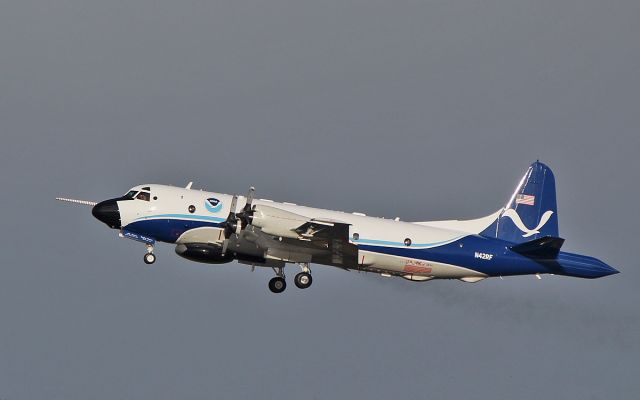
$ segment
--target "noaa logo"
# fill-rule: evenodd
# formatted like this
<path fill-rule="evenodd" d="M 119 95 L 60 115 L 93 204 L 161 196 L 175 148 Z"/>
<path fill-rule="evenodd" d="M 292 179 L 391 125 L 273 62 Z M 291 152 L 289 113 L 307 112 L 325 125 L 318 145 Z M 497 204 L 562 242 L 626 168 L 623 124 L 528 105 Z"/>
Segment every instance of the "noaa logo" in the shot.
<path fill-rule="evenodd" d="M 219 200 L 215 198 L 210 198 L 205 200 L 205 207 L 209 212 L 214 213 L 215 213 L 219 212 L 222 208 L 222 202 Z"/>
<path fill-rule="evenodd" d="M 550 219 L 554 212 L 550 210 L 546 211 L 542 216 L 537 226 L 533 229 L 529 229 L 524 223 L 518 214 L 515 210 L 510 208 L 505 211 L 501 216 L 510 218 L 517 228 L 524 233 L 523 237 L 529 237 L 534 235 L 540 233 L 540 229 L 542 229 Z"/>

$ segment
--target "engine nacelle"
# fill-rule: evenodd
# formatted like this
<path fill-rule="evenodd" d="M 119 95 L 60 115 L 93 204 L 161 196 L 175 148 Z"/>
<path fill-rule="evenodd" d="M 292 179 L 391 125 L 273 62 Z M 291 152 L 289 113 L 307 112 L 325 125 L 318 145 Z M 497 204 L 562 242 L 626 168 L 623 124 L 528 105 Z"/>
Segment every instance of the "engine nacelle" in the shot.
<path fill-rule="evenodd" d="M 264 233 L 275 236 L 296 239 L 300 236 L 294 230 L 309 220 L 309 218 L 273 207 L 260 205 L 255 207 L 253 215 L 251 220 L 251 224 L 260 228 Z"/>
<path fill-rule="evenodd" d="M 220 264 L 231 262 L 234 258 L 230 251 L 223 256 L 221 253 L 221 247 L 205 243 L 193 243 L 191 244 L 178 244 L 175 249 L 176 254 L 189 260 L 203 263 Z"/>

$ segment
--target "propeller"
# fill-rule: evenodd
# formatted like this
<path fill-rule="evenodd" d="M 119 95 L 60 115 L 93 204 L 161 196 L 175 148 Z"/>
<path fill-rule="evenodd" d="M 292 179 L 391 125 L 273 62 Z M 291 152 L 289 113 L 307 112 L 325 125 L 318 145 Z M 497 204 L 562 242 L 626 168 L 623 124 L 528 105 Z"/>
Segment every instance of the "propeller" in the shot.
<path fill-rule="evenodd" d="M 247 199 L 245 205 L 242 210 L 237 216 L 242 223 L 241 225 L 242 229 L 246 228 L 251 222 L 253 214 L 252 204 L 254 196 L 255 189 L 254 187 L 250 187 L 249 191 L 246 198 Z"/>
<path fill-rule="evenodd" d="M 225 255 L 228 247 L 229 240 L 233 234 L 237 235 L 250 224 L 253 214 L 252 204 L 254 196 L 255 188 L 251 186 L 246 197 L 246 202 L 241 211 L 237 213 L 235 212 L 238 199 L 237 195 L 233 196 L 228 217 L 223 224 L 225 239 L 223 242 L 222 253 L 223 257 Z"/>

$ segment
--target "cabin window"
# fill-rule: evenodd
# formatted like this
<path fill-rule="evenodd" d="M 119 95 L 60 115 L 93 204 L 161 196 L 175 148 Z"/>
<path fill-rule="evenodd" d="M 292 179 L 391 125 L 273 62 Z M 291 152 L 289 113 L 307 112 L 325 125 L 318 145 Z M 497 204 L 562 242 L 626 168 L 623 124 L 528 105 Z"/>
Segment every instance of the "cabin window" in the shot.
<path fill-rule="evenodd" d="M 409 247 L 410 245 L 411 247 L 412 242 L 410 238 L 406 238 L 404 241 L 405 246 Z"/>
<path fill-rule="evenodd" d="M 188 208 L 189 213 L 193 213 L 192 214 L 196 211 L 196 207 L 194 205 L 190 205 Z"/>
<path fill-rule="evenodd" d="M 359 239 L 359 234 L 357 233 L 353 233 L 352 237 L 354 241 L 360 240 Z"/>

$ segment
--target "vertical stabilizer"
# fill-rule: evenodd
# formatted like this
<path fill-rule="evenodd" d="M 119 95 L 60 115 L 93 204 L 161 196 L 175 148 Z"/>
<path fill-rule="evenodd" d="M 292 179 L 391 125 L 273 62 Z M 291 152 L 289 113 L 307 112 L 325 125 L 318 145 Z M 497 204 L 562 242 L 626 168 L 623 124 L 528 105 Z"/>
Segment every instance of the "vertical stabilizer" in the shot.
<path fill-rule="evenodd" d="M 559 237 L 555 182 L 554 175 L 550 168 L 537 160 L 528 169 L 503 211 L 494 223 L 484 230 L 480 235 L 504 240 L 515 243 L 521 243 L 547 236 Z"/>

